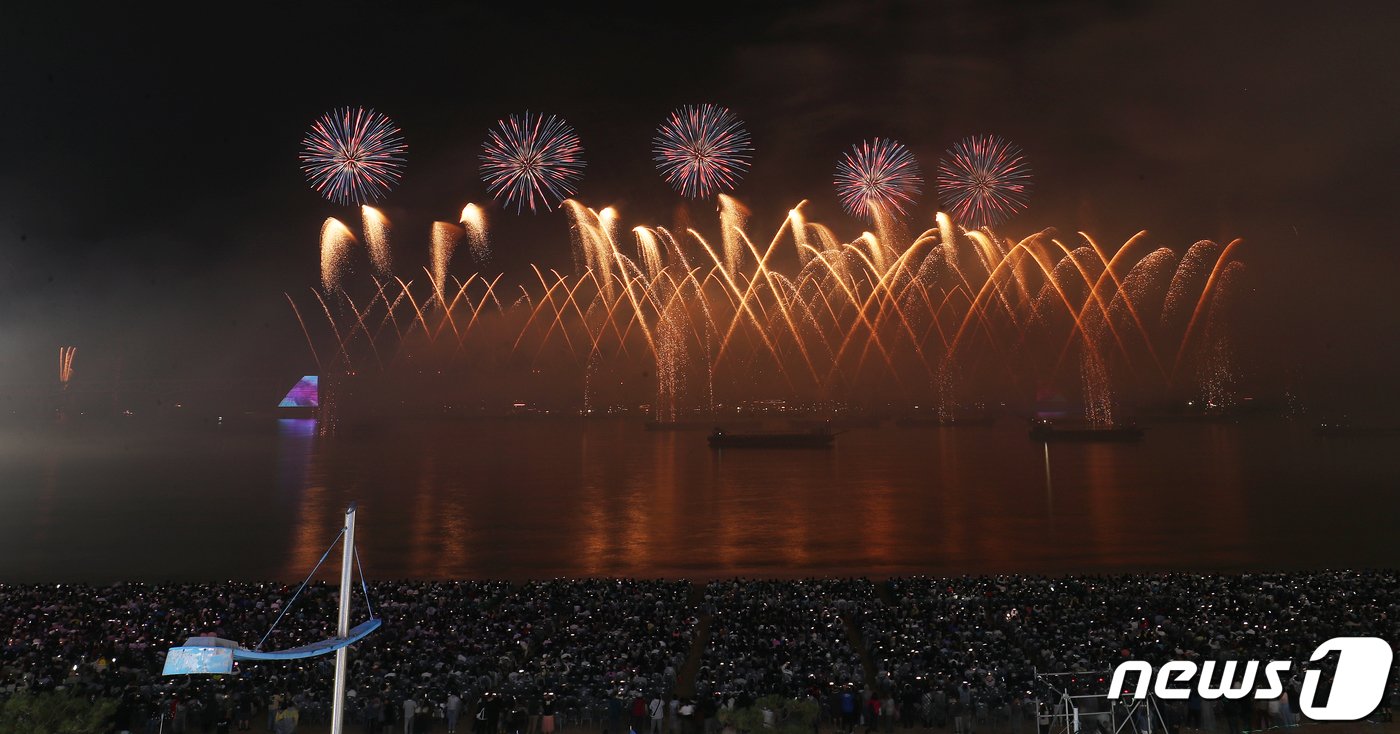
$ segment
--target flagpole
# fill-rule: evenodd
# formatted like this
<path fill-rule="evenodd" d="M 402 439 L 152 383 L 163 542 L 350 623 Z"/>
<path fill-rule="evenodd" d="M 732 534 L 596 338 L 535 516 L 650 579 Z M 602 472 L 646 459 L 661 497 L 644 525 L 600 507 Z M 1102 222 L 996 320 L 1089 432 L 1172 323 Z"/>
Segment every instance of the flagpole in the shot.
<path fill-rule="evenodd" d="M 349 636 L 350 599 L 352 594 L 351 577 L 352 566 L 354 559 L 354 540 L 356 508 L 353 502 L 347 509 L 345 516 L 341 578 L 340 582 L 339 613 L 337 632 L 338 636 L 343 639 Z M 345 696 L 348 662 L 348 646 L 343 646 L 336 650 L 336 661 L 331 734 L 343 734 L 345 713 Z"/>

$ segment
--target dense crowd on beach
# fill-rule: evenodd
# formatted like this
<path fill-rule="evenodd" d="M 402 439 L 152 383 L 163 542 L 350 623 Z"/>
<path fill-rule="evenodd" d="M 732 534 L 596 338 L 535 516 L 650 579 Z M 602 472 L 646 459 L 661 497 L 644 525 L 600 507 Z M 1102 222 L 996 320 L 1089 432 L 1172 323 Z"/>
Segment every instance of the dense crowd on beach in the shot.
<path fill-rule="evenodd" d="M 558 580 L 511 585 L 503 582 L 384 582 L 368 585 L 368 607 L 356 588 L 357 619 L 373 611 L 385 624 L 353 647 L 346 708 L 359 731 L 542 734 L 581 727 L 616 734 L 714 734 L 734 719 L 731 712 L 774 700 L 810 702 L 821 725 L 842 732 L 944 727 L 963 734 L 985 727 L 1032 732 L 1036 715 L 1052 712 L 1068 693 L 1086 717 L 1108 708 L 1106 676 L 1124 660 L 1296 660 L 1276 701 L 1162 701 L 1157 714 L 1174 725 L 1221 731 L 1292 725 L 1300 720 L 1298 693 L 1304 665 L 1318 644 L 1339 634 L 1400 640 L 1400 577 L 1391 572 L 1335 572 L 1225 576 L 1186 574 L 1050 578 L 1027 576 L 761 581 Z M 113 732 L 287 731 L 329 720 L 333 656 L 239 665 L 234 675 L 161 677 L 165 651 L 193 636 L 215 636 L 267 651 L 334 637 L 338 593 L 326 585 L 222 584 L 0 585 L 0 698 L 27 692 L 61 691 L 117 701 Z M 1374 716 L 1388 717 L 1389 698 Z"/>

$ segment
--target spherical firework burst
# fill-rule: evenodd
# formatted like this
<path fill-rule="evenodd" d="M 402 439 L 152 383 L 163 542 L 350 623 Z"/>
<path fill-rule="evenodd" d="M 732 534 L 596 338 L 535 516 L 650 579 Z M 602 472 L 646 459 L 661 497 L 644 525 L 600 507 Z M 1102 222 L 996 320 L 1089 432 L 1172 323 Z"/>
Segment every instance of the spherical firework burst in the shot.
<path fill-rule="evenodd" d="M 940 161 L 937 179 L 940 204 L 960 223 L 973 229 L 999 224 L 1027 207 L 1032 179 L 1030 168 L 1019 147 L 994 135 L 968 136 L 953 146 Z"/>
<path fill-rule="evenodd" d="M 326 198 L 340 204 L 363 204 L 380 199 L 394 187 L 402 176 L 406 147 L 399 130 L 389 118 L 371 109 L 347 107 L 326 113 L 315 121 L 303 140 L 300 158 L 302 168 L 314 190 Z"/>
<path fill-rule="evenodd" d="M 917 160 L 903 144 L 889 139 L 876 138 L 853 146 L 839 161 L 835 178 L 835 186 L 845 209 L 854 216 L 873 217 L 872 204 L 888 212 L 903 213 L 921 191 L 923 182 Z"/>
<path fill-rule="evenodd" d="M 732 190 L 748 170 L 752 151 L 749 135 L 740 119 L 726 108 L 710 103 L 696 106 L 686 106 L 674 111 L 658 128 L 653 141 L 653 156 L 659 171 L 667 182 L 684 196 L 705 198 L 718 191 Z"/>
<path fill-rule="evenodd" d="M 563 119 L 552 115 L 535 115 L 527 112 L 522 116 L 511 115 L 508 119 L 498 121 L 496 128 L 490 131 L 481 155 L 483 181 L 487 184 L 489 192 L 508 208 L 513 206 L 519 213 L 527 206 L 533 213 L 540 207 L 550 210 L 575 193 L 584 168 L 583 151 L 579 137 Z"/>

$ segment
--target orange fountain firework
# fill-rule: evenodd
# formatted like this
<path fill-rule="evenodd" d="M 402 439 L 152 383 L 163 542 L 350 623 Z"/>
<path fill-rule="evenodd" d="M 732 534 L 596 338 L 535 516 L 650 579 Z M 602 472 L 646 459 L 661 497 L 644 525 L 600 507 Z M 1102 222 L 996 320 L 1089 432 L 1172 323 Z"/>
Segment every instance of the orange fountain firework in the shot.
<path fill-rule="evenodd" d="M 362 208 L 363 232 L 373 266 L 380 275 L 387 275 L 391 270 L 392 263 L 389 240 L 391 227 L 388 219 L 381 211 L 365 204 Z"/>
<path fill-rule="evenodd" d="M 323 224 L 320 237 L 320 264 L 322 288 L 328 293 L 339 289 L 341 280 L 348 262 L 349 252 L 355 242 L 353 234 L 343 223 L 334 218 L 327 218 Z"/>
<path fill-rule="evenodd" d="M 490 252 L 485 215 L 481 208 L 472 203 L 468 203 L 461 212 L 460 222 L 465 229 L 470 250 L 474 261 L 478 263 L 483 263 L 490 259 Z"/>
<path fill-rule="evenodd" d="M 1046 230 L 1015 242 L 984 230 L 962 231 L 943 213 L 917 235 L 875 212 L 876 229 L 844 243 L 829 227 L 807 220 L 798 203 L 771 237 L 758 246 L 744 227 L 748 211 L 737 200 L 720 196 L 720 248 L 692 229 L 678 236 L 659 226 L 631 227 L 635 243 L 620 245 L 618 212 L 565 200 L 578 268 L 570 273 L 534 267 L 535 281 L 507 288 L 508 305 L 502 304 L 501 276 L 450 278 L 447 265 L 459 238 L 484 241 L 484 220 L 471 204 L 461 213 L 464 229 L 442 221 L 433 224 L 430 294 L 401 278 L 385 281 L 351 302 L 353 319 L 324 309 L 349 369 L 369 355 L 389 369 L 404 361 L 432 359 L 448 365 L 466 353 L 524 353 L 535 365 L 573 364 L 590 384 L 607 365 L 641 364 L 652 376 L 657 416 L 674 416 L 687 404 L 713 402 L 716 390 L 740 396 L 766 392 L 828 400 L 865 395 L 959 402 L 959 393 L 1028 394 L 1045 381 L 1081 385 L 1088 418 L 1111 422 L 1119 386 L 1146 385 L 1159 392 L 1171 389 L 1183 361 L 1214 358 L 1216 366 L 1196 372 L 1223 381 L 1224 289 L 1234 289 L 1243 265 L 1231 259 L 1238 241 L 1225 247 L 1198 242 L 1180 262 L 1168 248 L 1148 249 L 1144 232 L 1110 251 L 1082 232 L 1065 241 Z M 322 232 L 323 289 L 342 292 L 339 275 L 354 237 L 333 219 Z M 435 299 L 442 316 L 430 322 L 423 307 Z M 705 385 L 702 396 L 686 394 L 691 385 Z M 402 352 L 410 341 L 424 347 Z"/>
<path fill-rule="evenodd" d="M 73 364 L 77 348 L 76 346 L 59 346 L 58 375 L 59 381 L 63 388 L 67 388 L 73 375 Z"/>

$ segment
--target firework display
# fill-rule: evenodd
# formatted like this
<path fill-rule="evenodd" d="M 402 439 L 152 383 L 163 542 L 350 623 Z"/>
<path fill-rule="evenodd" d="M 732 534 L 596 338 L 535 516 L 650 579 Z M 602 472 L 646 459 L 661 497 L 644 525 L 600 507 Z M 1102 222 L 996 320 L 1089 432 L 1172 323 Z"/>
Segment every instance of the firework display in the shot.
<path fill-rule="evenodd" d="M 533 213 L 541 209 L 550 210 L 575 193 L 585 166 L 580 138 L 563 119 L 553 115 L 533 115 L 528 111 L 523 115 L 514 115 L 499 121 L 489 134 L 480 157 L 482 178 L 491 194 L 507 208 L 514 208 L 518 213 L 527 208 Z"/>
<path fill-rule="evenodd" d="M 580 138 L 562 117 L 528 112 L 501 119 L 489 132 L 480 155 L 480 175 L 490 194 L 505 208 L 523 212 L 551 211 L 576 194 L 586 165 Z M 339 204 L 359 204 L 381 198 L 402 178 L 404 145 L 398 130 L 387 117 L 363 108 L 347 108 L 326 114 L 318 120 L 303 142 L 302 166 L 316 191 Z M 750 170 L 754 149 L 744 123 L 728 108 L 710 103 L 678 107 L 656 129 L 651 153 L 658 172 L 671 187 L 687 198 L 707 198 L 733 190 Z M 968 136 L 949 149 L 939 163 L 936 180 L 940 204 L 959 225 L 976 229 L 996 225 L 1026 208 L 1031 190 L 1032 172 L 1019 147 L 995 135 Z M 881 215 L 906 216 L 922 192 L 924 183 L 918 160 L 906 146 L 892 139 L 876 137 L 854 145 L 839 159 L 833 183 L 843 208 L 852 215 L 875 222 Z M 474 251 L 486 252 L 484 244 L 474 244 Z"/>
<path fill-rule="evenodd" d="M 965 138 L 949 149 L 938 165 L 937 183 L 940 205 L 965 226 L 978 228 L 996 225 L 1025 209 L 1028 203 L 1031 184 L 1031 170 L 1019 147 L 995 135 L 978 135 Z"/>
<path fill-rule="evenodd" d="M 329 287 L 315 294 L 315 310 L 325 314 L 334 356 L 307 339 L 317 363 L 352 373 L 458 369 L 480 354 L 515 355 L 532 369 L 581 370 L 587 406 L 598 369 L 653 376 L 656 382 L 650 403 L 660 421 L 759 396 L 815 401 L 856 399 L 876 391 L 953 411 L 959 404 L 1024 396 L 1040 385 L 1080 385 L 1086 418 L 1097 425 L 1113 425 L 1124 394 L 1181 392 L 1219 406 L 1232 405 L 1236 385 L 1226 310 L 1245 266 L 1233 257 L 1239 240 L 1224 246 L 1200 241 L 1179 256 L 1170 249 L 1148 247 L 1142 232 L 1115 249 L 1089 239 L 1061 240 L 1047 230 L 1016 241 L 958 227 L 941 213 L 930 229 L 888 240 L 871 231 L 844 242 L 827 226 L 804 219 L 798 205 L 769 239 L 756 239 L 732 211 L 719 213 L 745 257 L 740 260 L 692 228 L 682 235 L 657 226 L 620 227 L 616 209 L 595 210 L 573 199 L 563 202 L 580 272 L 570 273 L 533 265 L 534 280 L 514 284 L 478 271 L 460 279 L 449 271 L 450 250 L 463 234 L 455 224 L 435 223 L 432 240 L 433 266 L 426 281 L 392 277 L 354 285 L 342 282 L 348 247 L 357 247 L 335 220 L 327 222 L 323 267 Z M 477 373 L 461 383 L 483 387 L 496 377 Z M 794 246 L 802 258 L 781 256 Z"/>
<path fill-rule="evenodd" d="M 73 373 L 73 362 L 76 355 L 76 346 L 63 346 L 59 348 L 59 365 L 58 374 L 60 384 L 66 389 L 71 380 Z"/>
<path fill-rule="evenodd" d="M 347 107 L 324 114 L 315 121 L 303 140 L 300 158 L 301 166 L 313 189 L 329 200 L 342 205 L 363 204 L 383 198 L 400 180 L 404 169 L 406 146 L 399 130 L 389 118 L 371 109 Z"/>
<path fill-rule="evenodd" d="M 251 728 L 333 734 L 384 727 L 486 734 L 756 734 L 1118 734 L 1400 732 L 1391 716 L 1400 688 L 1400 556 L 1385 517 L 1400 516 L 1400 353 L 1387 103 L 1398 98 L 1400 1 L 1360 9 L 1316 3 L 1024 3 L 815 0 L 722 7 L 683 4 L 367 3 L 213 15 L 192 29 L 188 12 L 82 13 L 60 3 L 27 5 L 7 42 L 5 215 L 0 222 L 0 554 L 0 720 L 40 717 L 95 731 Z"/>
<path fill-rule="evenodd" d="M 834 183 L 843 206 L 852 215 L 872 219 L 876 207 L 888 212 L 895 212 L 902 215 L 922 191 L 923 180 L 917 160 L 904 145 L 896 141 L 879 137 L 855 145 L 839 160 Z"/>
<path fill-rule="evenodd" d="M 1110 258 L 1095 244 L 1066 245 L 1043 232 L 1015 243 L 982 230 L 1026 208 L 1031 172 L 1019 148 L 996 136 L 971 136 L 953 146 L 938 167 L 938 191 L 949 213 L 935 216 L 935 227 L 911 238 L 901 223 L 924 186 L 918 161 L 906 145 L 880 136 L 856 144 L 839 159 L 834 185 L 846 212 L 875 222 L 875 228 L 844 244 L 824 225 L 808 222 L 798 203 L 765 250 L 747 235 L 748 208 L 727 194 L 748 170 L 752 148 L 742 122 L 727 108 L 706 104 L 678 108 L 657 128 L 653 157 L 665 181 L 688 198 L 716 196 L 720 237 L 713 246 L 694 228 L 675 234 L 662 227 L 633 227 L 638 257 L 625 255 L 617 208 L 592 209 L 572 198 L 585 166 L 580 138 L 561 117 L 526 113 L 498 121 L 481 153 L 481 174 L 495 200 L 517 212 L 564 209 L 582 274 L 570 276 L 537 268 L 538 290 L 519 285 L 519 299 L 510 307 L 501 302 L 496 279 L 477 273 L 462 281 L 448 273 L 452 254 L 461 240 L 469 243 L 476 264 L 489 258 L 484 211 L 473 203 L 463 207 L 459 221 L 433 223 L 428 297 L 416 296 L 411 282 L 391 275 L 387 217 L 364 206 L 366 254 L 378 276 L 369 301 L 355 301 L 343 283 L 350 251 L 359 245 L 350 229 L 332 217 L 322 229 L 322 292 L 316 295 L 336 337 L 338 362 L 357 372 L 356 332 L 379 367 L 396 361 L 381 339 L 390 324 L 400 345 L 417 327 L 432 346 L 450 332 L 458 350 L 491 304 L 513 339 L 509 352 L 537 338 L 536 354 L 561 344 L 588 371 L 611 358 L 650 353 L 658 418 L 674 417 L 686 385 L 706 384 L 712 405 L 722 364 L 734 364 L 752 385 L 754 366 L 779 380 L 767 387 L 824 400 L 870 380 L 949 407 L 962 371 L 982 362 L 977 381 L 1020 390 L 1043 379 L 1080 381 L 1087 419 L 1098 425 L 1114 421 L 1116 384 L 1126 373 L 1169 390 L 1193 360 L 1208 404 L 1228 404 L 1233 380 L 1227 337 L 1218 326 L 1227 288 L 1243 267 L 1227 257 L 1233 248 L 1198 242 L 1177 266 L 1169 249 L 1119 261 L 1141 238 L 1136 236 Z M 775 248 L 786 237 L 795 247 L 800 270 L 786 274 L 769 264 Z M 1147 299 L 1163 325 L 1150 329 L 1139 305 Z M 1202 291 L 1189 273 L 1212 272 Z M 355 314 L 354 323 L 340 323 L 336 311 Z"/>
<path fill-rule="evenodd" d="M 706 198 L 716 192 L 732 190 L 747 172 L 753 150 L 749 135 L 740 119 L 727 108 L 711 104 L 686 106 L 674 111 L 658 129 L 653 141 L 653 157 L 659 171 L 668 184 L 683 195 L 692 198 Z"/>

